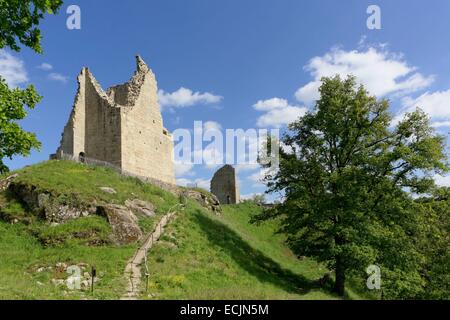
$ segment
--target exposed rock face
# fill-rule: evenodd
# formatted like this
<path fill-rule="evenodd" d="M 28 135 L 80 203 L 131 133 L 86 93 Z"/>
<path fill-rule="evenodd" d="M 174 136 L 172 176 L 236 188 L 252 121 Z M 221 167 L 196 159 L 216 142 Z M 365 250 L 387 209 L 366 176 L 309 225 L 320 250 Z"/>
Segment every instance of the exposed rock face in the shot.
<path fill-rule="evenodd" d="M 238 183 L 235 170 L 231 165 L 225 165 L 216 172 L 213 177 L 211 181 L 211 191 L 218 199 L 221 204 L 235 204 L 240 202 L 240 195 Z"/>
<path fill-rule="evenodd" d="M 154 215 L 155 215 L 155 209 L 154 205 L 148 202 L 137 199 L 133 199 L 135 200 L 126 200 L 125 205 L 127 207 L 131 210 L 138 216 L 143 216 L 150 217 Z"/>
<path fill-rule="evenodd" d="M 142 232 L 138 224 L 138 220 L 131 210 L 124 206 L 108 204 L 109 205 L 99 206 L 97 213 L 107 217 L 108 221 L 112 227 L 113 232 L 115 239 L 118 244 L 128 244 L 134 242 L 138 240 L 142 237 Z"/>
<path fill-rule="evenodd" d="M 44 219 L 49 223 L 63 223 L 76 218 L 88 216 L 96 212 L 96 205 L 88 205 L 80 203 L 75 203 L 77 202 L 75 198 L 71 199 L 73 201 L 68 201 L 65 203 L 49 192 L 39 190 L 32 186 L 24 184 L 12 182 L 9 187 L 9 190 L 15 194 L 33 211 Z"/>
<path fill-rule="evenodd" d="M 199 191 L 195 190 L 188 189 L 182 192 L 182 196 L 188 197 L 195 200 L 200 203 L 203 207 L 217 214 L 221 213 L 221 209 L 219 201 L 215 195 L 211 194 L 207 195 Z"/>
<path fill-rule="evenodd" d="M 7 190 L 12 181 L 18 176 L 18 174 L 14 174 L 10 176 L 9 176 L 4 179 L 0 180 L 0 192 Z"/>
<path fill-rule="evenodd" d="M 136 176 L 152 178 L 168 183 L 175 184 L 175 178 L 173 162 L 173 144 L 170 133 L 164 127 L 157 95 L 157 82 L 153 73 L 139 56 L 136 58 L 137 68 L 135 74 L 127 83 L 111 87 L 105 92 L 98 83 L 88 68 L 83 68 L 78 78 L 78 90 L 75 100 L 74 106 L 62 136 L 61 144 L 55 155 L 51 155 L 52 159 L 66 159 L 65 155 L 78 159 L 93 159 L 106 162 Z"/>
<path fill-rule="evenodd" d="M 138 217 L 150 217 L 155 215 L 155 207 L 152 203 L 138 199 L 129 199 L 125 201 L 125 205 L 121 205 L 92 202 L 86 203 L 86 201 L 78 197 L 76 193 L 70 194 L 59 194 L 54 191 L 45 189 L 19 181 L 13 181 L 16 176 L 12 176 L 0 181 L 1 185 L 5 188 L 18 200 L 24 203 L 27 207 L 27 211 L 32 213 L 51 225 L 56 225 L 67 222 L 71 220 L 92 215 L 100 215 L 106 218 L 112 227 L 113 235 L 114 240 L 119 244 L 129 244 L 142 238 L 142 232 L 138 223 Z M 193 189 L 188 189 L 175 186 L 170 184 L 169 191 L 180 198 L 187 197 L 195 200 L 206 209 L 218 214 L 222 211 L 218 200 L 213 194 Z M 21 221 L 33 221 L 33 216 L 27 215 Z M 104 187 L 104 192 L 112 192 L 113 189 Z M 84 238 L 90 235 L 78 234 L 77 237 Z M 10 222 L 16 223 L 20 221 L 15 219 Z"/>

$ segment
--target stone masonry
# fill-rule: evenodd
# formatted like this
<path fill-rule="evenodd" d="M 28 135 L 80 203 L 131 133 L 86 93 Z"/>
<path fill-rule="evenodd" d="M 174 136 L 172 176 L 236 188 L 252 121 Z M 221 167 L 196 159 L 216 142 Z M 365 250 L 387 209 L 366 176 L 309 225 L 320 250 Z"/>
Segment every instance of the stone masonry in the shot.
<path fill-rule="evenodd" d="M 170 133 L 164 128 L 160 108 L 157 97 L 157 82 L 153 73 L 141 58 L 137 56 L 137 69 L 134 75 L 127 83 L 111 87 L 105 93 L 87 67 L 83 68 L 78 77 L 78 88 L 73 109 L 63 132 L 61 144 L 53 158 L 62 159 L 65 154 L 81 158 L 85 157 L 107 162 L 125 171 L 138 176 L 151 178 L 170 183 L 175 183 L 175 178 L 173 160 L 173 143 Z"/>
<path fill-rule="evenodd" d="M 231 165 L 225 165 L 216 172 L 213 177 L 211 181 L 211 191 L 218 199 L 221 204 L 235 204 L 240 202 L 240 195 L 238 183 L 235 170 Z"/>

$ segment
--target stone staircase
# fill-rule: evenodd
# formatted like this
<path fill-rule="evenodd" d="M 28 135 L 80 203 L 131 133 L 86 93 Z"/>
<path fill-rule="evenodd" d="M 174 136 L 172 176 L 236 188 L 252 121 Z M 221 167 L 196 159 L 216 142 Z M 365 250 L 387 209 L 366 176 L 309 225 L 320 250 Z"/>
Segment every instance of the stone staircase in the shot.
<path fill-rule="evenodd" d="M 146 258 L 147 259 L 148 252 L 164 233 L 164 227 L 175 217 L 177 210 L 184 211 L 184 205 L 179 204 L 169 209 L 167 214 L 162 217 L 153 232 L 148 235 L 147 236 L 142 246 L 136 251 L 134 255 L 128 263 L 125 269 L 125 276 L 127 280 L 127 285 L 126 294 L 120 299 L 125 300 L 137 300 L 140 292 L 140 284 L 142 280 L 142 273 L 141 271 L 143 264 L 147 272 Z"/>

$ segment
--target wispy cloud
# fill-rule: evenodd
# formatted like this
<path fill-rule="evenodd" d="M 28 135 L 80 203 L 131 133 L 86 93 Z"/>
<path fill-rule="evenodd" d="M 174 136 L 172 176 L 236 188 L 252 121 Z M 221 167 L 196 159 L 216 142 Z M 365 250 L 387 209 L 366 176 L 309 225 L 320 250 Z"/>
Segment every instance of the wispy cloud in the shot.
<path fill-rule="evenodd" d="M 434 122 L 430 125 L 435 128 L 450 127 L 450 121 L 436 121 L 438 122 Z"/>
<path fill-rule="evenodd" d="M 23 61 L 4 50 L 0 50 L 0 76 L 5 79 L 9 86 L 16 87 L 28 81 L 28 76 Z"/>
<path fill-rule="evenodd" d="M 43 63 L 38 66 L 37 67 L 37 68 L 45 71 L 49 71 L 53 69 L 53 66 L 51 64 L 47 63 L 43 62 L 45 63 Z"/>
<path fill-rule="evenodd" d="M 428 92 L 423 94 L 416 98 L 406 97 L 402 100 L 403 108 L 401 112 L 394 118 L 393 123 L 395 124 L 399 122 L 405 113 L 413 111 L 417 108 L 420 108 L 429 115 L 432 121 L 433 121 L 432 126 L 436 128 L 445 127 L 450 126 L 450 89 L 446 91 Z"/>
<path fill-rule="evenodd" d="M 162 108 L 181 108 L 188 107 L 196 105 L 203 105 L 216 104 L 222 101 L 223 97 L 208 92 L 202 93 L 198 92 L 194 92 L 190 89 L 182 87 L 179 89 L 171 93 L 168 93 L 160 89 L 158 92 L 158 96 L 159 102 Z"/>
<path fill-rule="evenodd" d="M 49 79 L 51 80 L 60 82 L 65 83 L 68 81 L 68 77 L 63 75 L 59 73 L 50 73 L 48 76 Z"/>

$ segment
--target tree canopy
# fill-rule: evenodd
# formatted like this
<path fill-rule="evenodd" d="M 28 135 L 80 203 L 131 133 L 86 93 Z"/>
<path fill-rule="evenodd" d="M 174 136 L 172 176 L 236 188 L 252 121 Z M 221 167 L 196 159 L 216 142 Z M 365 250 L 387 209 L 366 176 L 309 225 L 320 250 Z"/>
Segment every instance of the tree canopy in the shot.
<path fill-rule="evenodd" d="M 20 155 L 27 156 L 33 148 L 40 149 L 40 143 L 37 139 L 35 134 L 23 130 L 20 126 L 17 121 L 24 119 L 27 115 L 26 108 L 33 109 L 42 98 L 36 91 L 34 86 L 30 85 L 25 89 L 16 88 L 10 89 L 5 80 L 0 75 L 0 174 L 9 170 L 3 161 L 4 157 L 12 158 L 13 155 Z M 0 0 L 0 49 L 7 47 L 16 51 L 20 51 L 20 43 L 30 48 L 39 53 L 42 53 L 41 42 L 41 34 L 38 26 L 45 13 L 51 14 L 56 13 L 62 4 L 62 0 Z"/>
<path fill-rule="evenodd" d="M 256 218 L 262 220 L 280 216 L 282 223 L 281 232 L 287 233 L 287 242 L 297 255 L 314 257 L 336 272 L 334 291 L 343 296 L 347 276 L 354 274 L 366 277 L 366 269 L 370 264 L 381 267 L 385 294 L 393 296 L 413 296 L 423 285 L 419 266 L 424 258 L 414 245 L 413 236 L 419 233 L 420 215 L 413 208 L 414 202 L 411 193 L 424 193 L 430 191 L 435 183 L 431 177 L 435 171 L 442 172 L 447 170 L 447 160 L 444 150 L 444 137 L 436 135 L 430 127 L 426 114 L 419 110 L 405 115 L 404 119 L 394 127 L 390 126 L 392 119 L 388 111 L 389 105 L 388 100 L 378 100 L 367 92 L 363 86 L 357 86 L 354 77 L 350 76 L 344 80 L 338 76 L 331 78 L 323 78 L 320 90 L 320 99 L 316 102 L 315 109 L 290 125 L 289 130 L 283 137 L 278 170 L 266 177 L 269 192 L 282 192 L 285 200 Z"/>
<path fill-rule="evenodd" d="M 5 157 L 12 158 L 12 156 L 17 154 L 25 156 L 29 156 L 31 148 L 39 148 L 40 144 L 34 133 L 24 131 L 16 121 L 26 118 L 27 113 L 24 106 L 33 109 L 37 103 L 42 99 L 36 92 L 32 85 L 23 90 L 18 88 L 10 89 L 4 79 L 0 78 L 0 174 L 9 170 L 2 160 Z"/>
<path fill-rule="evenodd" d="M 15 51 L 20 51 L 20 47 L 17 41 L 39 53 L 42 53 L 41 42 L 41 33 L 38 27 L 40 22 L 46 13 L 53 14 L 57 12 L 63 2 L 60 0 L 0 0 L 0 48 L 8 47 Z"/>

